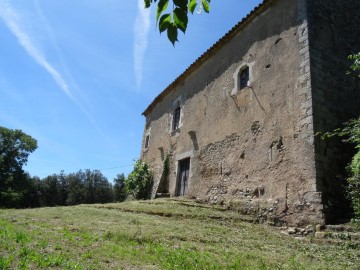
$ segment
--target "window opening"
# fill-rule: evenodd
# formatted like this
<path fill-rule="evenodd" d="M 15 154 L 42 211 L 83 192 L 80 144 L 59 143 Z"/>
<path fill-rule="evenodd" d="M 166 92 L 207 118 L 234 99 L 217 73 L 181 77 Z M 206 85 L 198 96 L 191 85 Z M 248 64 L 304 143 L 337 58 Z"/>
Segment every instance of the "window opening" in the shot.
<path fill-rule="evenodd" d="M 178 105 L 174 111 L 173 120 L 173 130 L 175 130 L 179 128 L 180 120 L 181 109 L 179 105 Z"/>
<path fill-rule="evenodd" d="M 145 139 L 145 148 L 146 150 L 149 146 L 149 135 L 147 135 Z"/>
<path fill-rule="evenodd" d="M 248 86 L 249 78 L 249 67 L 247 66 L 245 67 L 240 71 L 239 80 L 240 90 Z"/>

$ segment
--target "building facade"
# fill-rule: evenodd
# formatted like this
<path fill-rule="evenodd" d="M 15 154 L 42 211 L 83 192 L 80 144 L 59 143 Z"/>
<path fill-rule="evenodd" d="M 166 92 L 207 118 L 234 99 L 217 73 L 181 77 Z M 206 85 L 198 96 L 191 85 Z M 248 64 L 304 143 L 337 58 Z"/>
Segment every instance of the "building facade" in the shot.
<path fill-rule="evenodd" d="M 155 177 L 153 197 L 160 193 L 168 193 L 172 196 L 186 196 L 207 202 L 233 205 L 243 212 L 256 214 L 260 217 L 280 224 L 299 225 L 332 222 L 343 213 L 345 201 L 341 188 L 341 176 L 351 155 L 347 148 L 336 139 L 323 141 L 315 134 L 339 127 L 345 121 L 360 114 L 360 81 L 347 74 L 350 65 L 347 56 L 360 50 L 360 20 L 356 13 L 360 6 L 359 0 L 265 0 L 223 37 L 201 56 L 154 100 L 143 113 L 146 118 L 142 147 L 141 158 L 151 166 Z M 169 170 L 164 170 L 164 159 L 169 159 Z"/>

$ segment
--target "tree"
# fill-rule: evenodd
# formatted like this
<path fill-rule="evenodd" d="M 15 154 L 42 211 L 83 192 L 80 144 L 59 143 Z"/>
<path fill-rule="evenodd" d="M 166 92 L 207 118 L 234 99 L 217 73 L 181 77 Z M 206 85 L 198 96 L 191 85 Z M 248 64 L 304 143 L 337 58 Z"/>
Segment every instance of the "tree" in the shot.
<path fill-rule="evenodd" d="M 126 179 L 123 173 L 121 174 L 117 174 L 116 178 L 114 178 L 114 200 L 118 202 L 121 202 L 125 200 L 127 195 L 126 191 L 125 186 Z"/>
<path fill-rule="evenodd" d="M 68 205 L 75 205 L 80 204 L 84 202 L 84 193 L 85 188 L 82 180 L 80 176 L 81 172 L 81 171 L 77 173 L 72 173 L 67 176 L 68 187 L 68 191 L 66 203 Z"/>
<path fill-rule="evenodd" d="M 91 179 L 92 184 L 93 196 L 89 202 L 86 203 L 108 203 L 113 201 L 114 194 L 113 193 L 113 188 L 112 186 L 107 179 L 101 172 L 101 171 L 97 170 L 89 171 L 91 170 L 86 170 L 87 179 Z"/>
<path fill-rule="evenodd" d="M 26 164 L 30 154 L 37 149 L 37 141 L 32 137 L 17 129 L 13 130 L 0 126 L 0 206 L 13 207 L 21 207 L 22 202 L 28 186 L 27 177 L 21 167 Z"/>
<path fill-rule="evenodd" d="M 69 205 L 99 203 L 107 203 L 113 201 L 113 188 L 105 176 L 98 170 L 92 171 L 88 169 L 84 171 L 80 170 L 76 173 L 69 174 L 66 178 L 67 183 L 66 185 L 68 190 L 67 195 L 66 204 Z"/>
<path fill-rule="evenodd" d="M 6 179 L 4 178 L 14 172 L 22 170 L 22 166 L 26 164 L 29 154 L 37 149 L 37 141 L 33 138 L 20 130 L 13 130 L 5 128 L 0 126 L 0 173 L 1 179 Z"/>
<path fill-rule="evenodd" d="M 187 28 L 188 22 L 188 13 L 189 11 L 192 15 L 195 10 L 198 4 L 198 0 L 171 0 L 173 1 L 165 0 L 144 0 L 145 8 L 149 8 L 153 4 L 157 2 L 156 23 L 159 29 L 160 33 L 167 31 L 167 35 L 173 46 L 177 40 L 178 42 L 178 29 L 184 33 L 185 33 Z M 200 8 L 209 14 L 210 8 L 210 4 L 211 0 L 199 0 L 200 4 Z M 172 3 L 172 11 L 168 13 L 165 13 L 169 6 L 169 2 Z"/>
<path fill-rule="evenodd" d="M 57 177 L 60 188 L 60 195 L 59 193 L 60 199 L 60 205 L 66 205 L 66 202 L 68 194 L 68 189 L 69 183 L 68 185 L 67 177 L 64 172 L 63 169 Z"/>
<path fill-rule="evenodd" d="M 48 176 L 41 181 L 41 190 L 40 188 L 41 194 L 40 199 L 42 207 L 43 206 L 57 206 L 62 205 L 61 198 L 60 199 L 61 188 L 60 184 L 58 180 L 58 176 L 55 174 Z"/>
<path fill-rule="evenodd" d="M 151 194 L 151 190 L 153 185 L 153 177 L 149 167 L 148 164 L 140 160 L 137 160 L 135 164 L 134 169 L 129 175 L 125 183 L 126 191 L 137 199 L 149 199 Z"/>

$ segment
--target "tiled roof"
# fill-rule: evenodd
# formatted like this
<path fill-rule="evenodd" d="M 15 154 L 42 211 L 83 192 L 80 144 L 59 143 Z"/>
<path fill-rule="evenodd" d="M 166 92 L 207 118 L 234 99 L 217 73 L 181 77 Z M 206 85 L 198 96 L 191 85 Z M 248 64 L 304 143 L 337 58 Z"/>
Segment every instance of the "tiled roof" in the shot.
<path fill-rule="evenodd" d="M 221 38 L 212 46 L 204 53 L 199 57 L 179 76 L 168 86 L 158 95 L 146 109 L 142 114 L 146 116 L 151 112 L 156 105 L 158 103 L 167 95 L 183 80 L 195 70 L 210 57 L 216 52 L 221 49 L 223 45 L 231 39 L 248 24 L 260 14 L 270 3 L 275 0 L 262 0 L 264 1 L 257 6 L 246 16 Z"/>

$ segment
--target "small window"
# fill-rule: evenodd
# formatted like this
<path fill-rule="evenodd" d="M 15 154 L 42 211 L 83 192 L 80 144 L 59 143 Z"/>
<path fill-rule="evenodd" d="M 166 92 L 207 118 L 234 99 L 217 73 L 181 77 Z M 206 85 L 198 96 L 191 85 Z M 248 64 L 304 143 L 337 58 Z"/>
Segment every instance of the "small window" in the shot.
<path fill-rule="evenodd" d="M 179 128 L 180 121 L 181 109 L 179 105 L 178 105 L 174 111 L 173 118 L 173 130 L 175 130 Z"/>
<path fill-rule="evenodd" d="M 240 90 L 248 86 L 249 78 L 249 67 L 247 66 L 245 67 L 244 68 L 240 70 L 239 79 L 239 84 Z"/>
<path fill-rule="evenodd" d="M 149 138 L 150 138 L 148 134 L 145 139 L 145 148 L 146 150 L 149 146 Z"/>

